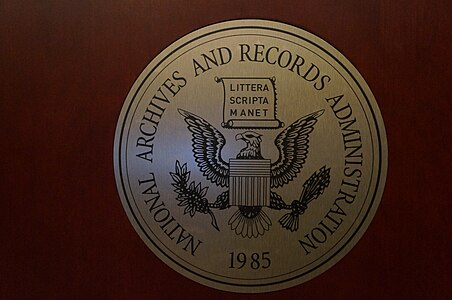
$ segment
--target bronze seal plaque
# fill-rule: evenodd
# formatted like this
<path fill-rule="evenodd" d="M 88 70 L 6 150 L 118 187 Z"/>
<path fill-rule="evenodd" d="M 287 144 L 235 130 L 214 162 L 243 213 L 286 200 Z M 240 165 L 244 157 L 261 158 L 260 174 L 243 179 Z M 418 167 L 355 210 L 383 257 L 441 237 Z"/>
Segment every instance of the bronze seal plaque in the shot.
<path fill-rule="evenodd" d="M 382 195 L 387 166 L 387 151 L 385 129 L 375 100 L 365 81 L 347 59 L 323 40 L 301 29 L 277 22 L 258 20 L 239 20 L 212 25 L 188 34 L 168 47 L 148 65 L 132 87 L 120 114 L 115 137 L 114 160 L 117 186 L 124 208 L 137 233 L 156 255 L 176 271 L 207 286 L 234 292 L 259 292 L 279 290 L 305 282 L 328 269 L 348 252 L 364 233 L 375 213 Z"/>

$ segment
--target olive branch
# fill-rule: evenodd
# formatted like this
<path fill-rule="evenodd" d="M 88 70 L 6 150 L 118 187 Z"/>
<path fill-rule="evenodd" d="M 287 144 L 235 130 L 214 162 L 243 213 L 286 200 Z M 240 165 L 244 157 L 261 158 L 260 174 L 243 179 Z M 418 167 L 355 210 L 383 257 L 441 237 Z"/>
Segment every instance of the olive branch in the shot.
<path fill-rule="evenodd" d="M 178 194 L 176 198 L 179 201 L 178 206 L 185 207 L 184 214 L 188 214 L 192 217 L 198 212 L 205 214 L 209 214 L 211 218 L 211 223 L 214 228 L 220 231 L 214 214 L 210 208 L 224 209 L 229 207 L 228 200 L 228 192 L 225 192 L 219 195 L 214 203 L 209 203 L 206 196 L 209 187 L 202 187 L 200 182 L 197 185 L 195 181 L 189 182 L 191 172 L 187 170 L 187 163 L 185 163 L 181 166 L 180 162 L 176 159 L 175 172 L 169 172 L 173 180 L 172 186 L 176 189 L 173 190 Z"/>

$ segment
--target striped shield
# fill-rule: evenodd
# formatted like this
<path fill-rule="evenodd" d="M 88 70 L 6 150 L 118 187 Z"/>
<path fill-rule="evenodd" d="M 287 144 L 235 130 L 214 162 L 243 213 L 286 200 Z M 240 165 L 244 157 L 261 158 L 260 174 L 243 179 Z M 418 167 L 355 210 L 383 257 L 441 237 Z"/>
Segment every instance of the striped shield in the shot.
<path fill-rule="evenodd" d="M 266 159 L 261 159 L 257 160 L 253 159 L 229 159 L 229 169 L 230 173 L 229 180 L 229 204 L 232 206 L 270 206 L 270 160 Z"/>

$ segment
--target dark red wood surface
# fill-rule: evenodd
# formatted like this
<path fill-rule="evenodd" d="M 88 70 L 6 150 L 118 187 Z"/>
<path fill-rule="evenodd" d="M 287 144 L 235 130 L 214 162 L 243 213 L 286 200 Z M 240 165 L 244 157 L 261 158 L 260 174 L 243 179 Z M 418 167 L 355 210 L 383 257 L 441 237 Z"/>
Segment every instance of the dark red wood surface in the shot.
<path fill-rule="evenodd" d="M 304 1 L 97 1 L 30 1 L 6 0 L 0 2 L 0 178 L 1 206 L 0 229 L 0 299 L 28 298 L 193 299 L 266 299 L 287 298 L 296 299 L 449 299 L 452 292 L 451 237 L 451 94 L 452 76 L 451 71 L 452 1 L 369 1 L 355 0 L 333 1 L 314 0 Z M 131 226 L 121 205 L 115 186 L 112 153 L 116 122 L 125 97 L 143 68 L 165 47 L 188 32 L 219 21 L 251 17 L 282 21 L 305 29 L 323 38 L 337 48 L 356 66 L 373 90 L 385 121 L 389 147 L 389 168 L 385 192 L 379 209 L 367 233 L 348 255 L 324 274 L 302 285 L 282 291 L 258 295 L 235 295 L 199 285 L 180 275 L 161 262 L 142 242 Z"/>

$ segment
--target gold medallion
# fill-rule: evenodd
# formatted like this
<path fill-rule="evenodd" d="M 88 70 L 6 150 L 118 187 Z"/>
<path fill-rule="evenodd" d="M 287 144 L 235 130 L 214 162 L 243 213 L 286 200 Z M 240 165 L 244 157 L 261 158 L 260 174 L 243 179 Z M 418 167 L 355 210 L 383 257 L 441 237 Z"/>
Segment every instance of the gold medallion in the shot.
<path fill-rule="evenodd" d="M 383 122 L 375 100 L 365 81 L 347 59 L 325 41 L 301 29 L 278 22 L 258 20 L 238 20 L 211 25 L 184 36 L 159 54 L 146 68 L 136 81 L 126 99 L 120 115 L 115 136 L 114 159 L 117 186 L 125 211 L 138 234 L 154 253 L 176 271 L 202 284 L 223 290 L 238 292 L 261 292 L 278 290 L 296 285 L 311 279 L 331 267 L 353 247 L 364 233 L 375 213 L 382 195 L 387 170 L 387 143 Z"/>

